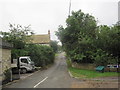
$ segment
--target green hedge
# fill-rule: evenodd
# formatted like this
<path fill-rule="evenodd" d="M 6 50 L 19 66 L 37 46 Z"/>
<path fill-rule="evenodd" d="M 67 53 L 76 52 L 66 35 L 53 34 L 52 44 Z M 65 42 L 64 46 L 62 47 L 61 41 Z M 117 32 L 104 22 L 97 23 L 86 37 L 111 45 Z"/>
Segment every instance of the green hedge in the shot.
<path fill-rule="evenodd" d="M 12 49 L 11 54 L 12 52 L 12 59 L 16 59 L 21 56 L 25 56 L 28 55 L 28 51 L 27 51 L 23 49 Z"/>
<path fill-rule="evenodd" d="M 13 49 L 12 52 L 12 57 L 15 58 L 22 56 L 30 56 L 31 60 L 34 61 L 35 65 L 39 67 L 43 67 L 49 64 L 54 63 L 54 61 L 55 53 L 54 53 L 52 48 L 48 46 L 39 45 L 35 45 L 31 44 L 32 45 L 27 45 L 26 44 L 25 49 Z"/>
<path fill-rule="evenodd" d="M 40 66 L 43 67 L 54 62 L 54 59 L 55 55 L 51 47 L 47 46 L 39 45 L 35 45 L 31 44 L 33 45 L 27 45 L 26 47 L 26 51 L 28 51 L 28 56 L 30 56 L 33 61 L 34 61 L 36 66 Z"/>

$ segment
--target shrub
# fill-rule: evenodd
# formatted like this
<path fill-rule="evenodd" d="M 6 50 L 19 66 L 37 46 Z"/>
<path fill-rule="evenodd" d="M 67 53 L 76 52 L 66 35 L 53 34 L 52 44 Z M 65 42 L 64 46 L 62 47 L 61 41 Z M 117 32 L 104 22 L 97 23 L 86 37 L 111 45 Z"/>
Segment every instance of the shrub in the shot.
<path fill-rule="evenodd" d="M 67 64 L 68 67 L 72 67 L 72 63 L 70 59 L 68 59 L 66 60 Z"/>
<path fill-rule="evenodd" d="M 51 40 L 50 45 L 55 53 L 58 51 L 58 42 L 56 41 L 52 41 Z"/>
<path fill-rule="evenodd" d="M 25 45 L 27 46 L 23 49 L 13 49 L 12 52 L 12 59 L 15 58 L 17 58 L 21 56 L 30 56 L 31 60 L 34 61 L 36 66 L 43 67 L 54 62 L 55 53 L 54 52 L 52 48 L 48 46 L 39 45 L 35 45 L 31 44 L 29 45 Z"/>
<path fill-rule="evenodd" d="M 48 46 L 39 45 L 35 45 L 31 44 L 32 45 L 28 45 L 27 44 L 26 49 L 28 52 L 28 54 L 35 63 L 35 65 L 41 67 L 39 66 L 44 67 L 46 65 L 50 64 L 54 62 L 54 59 L 55 55 L 52 48 Z"/>
<path fill-rule="evenodd" d="M 27 56 L 28 55 L 28 51 L 27 51 L 23 49 L 12 49 L 11 53 L 12 55 L 12 59 L 15 59 L 21 56 Z"/>
<path fill-rule="evenodd" d="M 92 55 L 93 60 L 94 58 L 94 63 L 97 65 L 102 65 L 106 66 L 108 64 L 110 57 L 107 55 L 109 54 L 104 51 L 100 49 L 99 49 L 94 53 Z"/>

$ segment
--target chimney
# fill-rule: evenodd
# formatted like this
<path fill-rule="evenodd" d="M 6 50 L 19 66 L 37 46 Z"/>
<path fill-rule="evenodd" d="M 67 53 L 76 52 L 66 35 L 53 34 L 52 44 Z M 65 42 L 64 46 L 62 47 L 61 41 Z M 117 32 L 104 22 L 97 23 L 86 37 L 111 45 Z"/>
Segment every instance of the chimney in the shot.
<path fill-rule="evenodd" d="M 49 40 L 50 38 L 50 30 L 48 30 Z"/>
<path fill-rule="evenodd" d="M 48 30 L 48 34 L 50 35 L 50 30 Z"/>

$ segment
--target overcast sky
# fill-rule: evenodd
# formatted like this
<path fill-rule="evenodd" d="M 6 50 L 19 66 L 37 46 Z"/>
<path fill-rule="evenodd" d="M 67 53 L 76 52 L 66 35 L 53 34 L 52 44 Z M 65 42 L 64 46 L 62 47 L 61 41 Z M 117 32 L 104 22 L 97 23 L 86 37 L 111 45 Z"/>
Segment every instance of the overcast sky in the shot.
<path fill-rule="evenodd" d="M 63 25 L 64 26 L 66 25 L 65 21 L 68 16 L 69 8 L 69 2 L 70 0 L 0 0 L 0 31 L 8 31 L 9 29 L 8 24 L 9 26 L 9 23 L 15 24 L 19 24 L 24 26 L 31 25 L 31 29 L 37 34 L 47 34 L 49 29 L 51 32 L 51 39 L 53 40 L 57 40 L 57 38 L 55 35 L 54 31 L 57 31 L 59 25 Z M 71 7 L 71 11 L 77 11 L 81 9 L 84 13 L 88 13 L 94 16 L 99 22 L 99 24 L 103 24 L 110 25 L 115 24 L 118 20 L 118 1 L 120 0 L 71 0 Z"/>

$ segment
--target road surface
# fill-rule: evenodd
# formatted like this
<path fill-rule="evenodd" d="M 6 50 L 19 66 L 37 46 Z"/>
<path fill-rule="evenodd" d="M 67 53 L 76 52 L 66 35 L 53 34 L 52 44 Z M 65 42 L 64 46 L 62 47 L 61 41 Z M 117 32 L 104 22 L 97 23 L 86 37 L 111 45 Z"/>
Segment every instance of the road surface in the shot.
<path fill-rule="evenodd" d="M 13 84 L 3 86 L 3 88 L 118 88 L 119 84 L 118 86 L 118 80 L 117 82 L 105 81 L 88 81 L 90 80 L 85 81 L 80 79 L 76 79 L 71 77 L 70 76 L 67 69 L 66 59 L 65 58 L 64 53 L 61 53 L 56 57 L 54 65 L 50 67 L 46 70 L 40 71 L 38 71 L 34 73 L 28 77 L 24 79 L 22 79 L 16 82 L 17 83 L 11 83 Z"/>
<path fill-rule="evenodd" d="M 33 75 L 22 80 L 17 81 L 19 82 L 13 83 L 11 85 L 7 85 L 2 88 L 71 88 L 73 84 L 73 83 L 79 81 L 80 83 L 80 80 L 75 79 L 70 77 L 70 76 L 67 70 L 67 66 L 65 58 L 64 53 L 60 53 L 62 54 L 59 54 L 56 58 L 54 65 L 47 69 L 48 70 L 39 71 L 33 74 Z"/>

